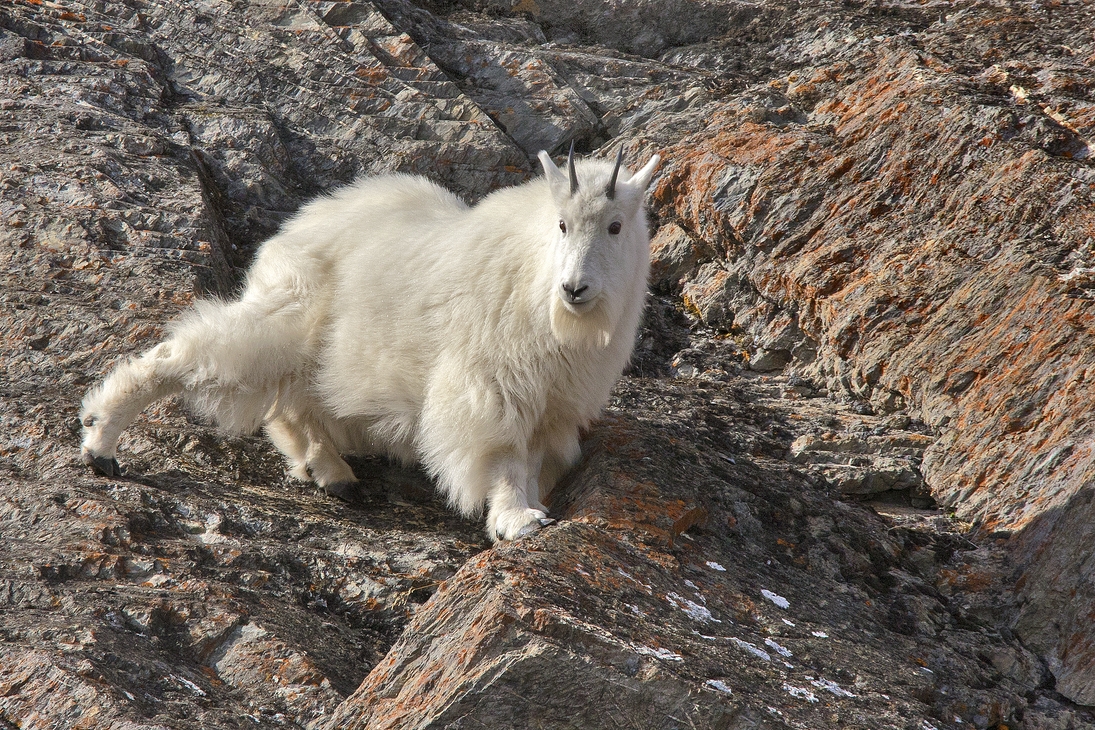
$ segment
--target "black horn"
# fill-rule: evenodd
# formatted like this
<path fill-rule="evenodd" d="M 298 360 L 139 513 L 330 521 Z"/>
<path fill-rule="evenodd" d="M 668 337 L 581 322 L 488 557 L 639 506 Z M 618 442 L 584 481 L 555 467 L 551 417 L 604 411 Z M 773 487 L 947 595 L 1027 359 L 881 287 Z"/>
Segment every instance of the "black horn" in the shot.
<path fill-rule="evenodd" d="M 577 193 L 579 187 L 574 162 L 574 156 L 575 142 L 572 140 L 569 151 L 568 159 L 567 163 L 569 172 L 570 186 L 571 195 Z"/>
<path fill-rule="evenodd" d="M 613 172 L 606 189 L 606 195 L 609 200 L 613 200 L 615 196 L 615 187 L 623 156 L 623 149 L 621 147 L 618 153 Z"/>

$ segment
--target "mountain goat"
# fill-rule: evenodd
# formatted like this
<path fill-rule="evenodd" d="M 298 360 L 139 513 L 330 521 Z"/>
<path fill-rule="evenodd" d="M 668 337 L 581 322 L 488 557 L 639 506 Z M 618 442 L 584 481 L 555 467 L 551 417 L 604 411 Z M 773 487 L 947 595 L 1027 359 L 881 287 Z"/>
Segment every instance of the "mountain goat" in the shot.
<path fill-rule="evenodd" d="M 308 204 L 259 250 L 237 301 L 200 301 L 170 328 L 166 341 L 119 365 L 82 400 L 82 460 L 108 476 L 120 473 L 115 451 L 121 433 L 150 402 L 178 393 L 194 409 L 231 431 L 250 432 L 261 426 L 288 461 L 290 474 L 347 500 L 356 491 L 356 477 L 340 454 L 381 453 L 406 462 L 421 461 L 456 510 L 474 516 L 487 504 L 487 530 L 492 539 L 513 539 L 550 522 L 541 499 L 579 456 L 579 431 L 598 415 L 631 354 L 644 303 L 649 262 L 649 236 L 643 199 L 659 159 L 656 154 L 638 173 L 620 175 L 620 161 L 574 160 L 572 147 L 566 173 L 540 152 L 544 176 L 491 194 L 472 207 L 425 178 L 397 174 L 366 178 Z"/>

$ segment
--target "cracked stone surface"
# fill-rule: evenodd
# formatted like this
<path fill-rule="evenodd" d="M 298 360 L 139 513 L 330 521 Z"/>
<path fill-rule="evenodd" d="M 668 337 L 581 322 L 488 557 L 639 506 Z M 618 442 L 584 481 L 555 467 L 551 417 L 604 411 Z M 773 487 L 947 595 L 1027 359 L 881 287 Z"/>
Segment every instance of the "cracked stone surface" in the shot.
<path fill-rule="evenodd" d="M 0 727 L 38 728 L 902 728 L 1095 728 L 1095 628 L 1091 615 L 1093 298 L 1095 287 L 1095 16 L 1089 4 L 976 1 L 936 4 L 844 2 L 384 0 L 273 2 L 266 0 L 15 0 L 0 7 Z M 664 157 L 652 190 L 653 267 L 649 305 L 632 364 L 603 419 L 586 434 L 582 461 L 550 499 L 555 526 L 492 548 L 479 525 L 449 512 L 423 474 L 373 459 L 351 460 L 363 492 L 349 505 L 293 481 L 262 438 L 227 436 L 166 400 L 148 409 L 122 438 L 122 475 L 97 477 L 78 462 L 78 400 L 114 362 L 154 344 L 172 318 L 198 297 L 230 296 L 255 247 L 306 199 L 361 175 L 389 170 L 425 174 L 471 200 L 534 175 L 536 151 L 563 152 L 572 141 L 582 154 Z"/>

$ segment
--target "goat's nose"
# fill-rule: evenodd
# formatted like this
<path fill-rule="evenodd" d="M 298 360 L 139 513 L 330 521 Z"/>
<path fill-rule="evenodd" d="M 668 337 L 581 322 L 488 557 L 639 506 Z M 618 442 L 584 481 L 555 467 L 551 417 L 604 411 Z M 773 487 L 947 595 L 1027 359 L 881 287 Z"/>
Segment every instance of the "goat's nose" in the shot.
<path fill-rule="evenodd" d="M 581 299 L 582 294 L 588 290 L 588 285 L 584 285 L 576 287 L 573 285 L 567 283 L 563 283 L 562 288 L 570 301 L 575 303 Z"/>

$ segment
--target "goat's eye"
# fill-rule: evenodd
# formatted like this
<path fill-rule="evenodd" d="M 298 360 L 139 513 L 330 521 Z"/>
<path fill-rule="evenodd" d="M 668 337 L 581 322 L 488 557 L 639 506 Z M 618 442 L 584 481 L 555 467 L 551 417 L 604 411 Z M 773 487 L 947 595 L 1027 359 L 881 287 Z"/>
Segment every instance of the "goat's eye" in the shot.
<path fill-rule="evenodd" d="M 617 221 L 612 222 L 608 228 L 609 233 L 613 235 L 619 234 L 621 230 L 621 223 Z"/>
<path fill-rule="evenodd" d="M 559 227 L 562 232 L 565 233 L 567 232 L 567 228 L 566 224 L 564 220 L 560 220 L 559 223 Z"/>

